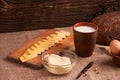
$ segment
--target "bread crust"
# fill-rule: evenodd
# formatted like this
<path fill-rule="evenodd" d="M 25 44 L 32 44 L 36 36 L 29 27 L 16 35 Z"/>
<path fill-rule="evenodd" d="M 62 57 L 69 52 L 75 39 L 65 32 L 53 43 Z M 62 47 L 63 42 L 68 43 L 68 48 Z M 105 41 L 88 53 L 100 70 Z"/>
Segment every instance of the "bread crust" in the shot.
<path fill-rule="evenodd" d="M 97 43 L 100 44 L 105 45 L 109 45 L 110 41 L 114 39 L 116 39 L 120 40 L 120 11 L 116 11 L 114 12 L 108 13 L 98 16 L 91 21 L 92 22 L 98 25 L 99 29 L 98 32 Z"/>

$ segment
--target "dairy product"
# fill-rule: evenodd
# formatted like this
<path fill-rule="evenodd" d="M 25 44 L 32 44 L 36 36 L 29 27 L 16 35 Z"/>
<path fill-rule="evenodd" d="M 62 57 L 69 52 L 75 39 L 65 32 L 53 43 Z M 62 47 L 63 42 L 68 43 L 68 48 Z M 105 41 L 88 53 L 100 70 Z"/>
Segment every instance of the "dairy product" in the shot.
<path fill-rule="evenodd" d="M 70 59 L 71 58 L 66 57 L 62 57 L 58 55 L 54 54 L 51 54 L 48 58 L 47 60 L 48 64 L 48 68 L 47 68 L 49 72 L 53 73 L 54 74 L 63 74 L 67 73 L 72 70 L 72 65 Z"/>
<path fill-rule="evenodd" d="M 78 26 L 80 27 L 76 27 L 75 30 L 80 32 L 87 33 L 94 32 L 95 30 L 95 29 L 89 26 Z"/>
<path fill-rule="evenodd" d="M 49 49 L 49 48 L 53 46 L 57 43 L 61 43 L 59 42 L 61 41 L 68 36 L 70 36 L 70 33 L 69 32 L 60 30 L 61 31 L 54 31 L 56 32 L 49 35 L 46 37 L 44 38 L 46 39 L 43 39 L 35 43 L 26 50 L 22 55 L 21 57 L 20 55 L 20 60 L 21 62 L 25 62 L 38 56 L 38 54 L 40 54 L 45 51 Z"/>

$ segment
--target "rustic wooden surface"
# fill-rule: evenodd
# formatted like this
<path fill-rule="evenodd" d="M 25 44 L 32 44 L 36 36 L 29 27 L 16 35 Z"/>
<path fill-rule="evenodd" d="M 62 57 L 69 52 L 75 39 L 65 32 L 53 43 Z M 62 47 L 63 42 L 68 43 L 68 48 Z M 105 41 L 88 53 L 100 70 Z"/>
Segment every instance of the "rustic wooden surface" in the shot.
<path fill-rule="evenodd" d="M 86 65 L 87 64 L 91 61 L 95 62 L 94 63 L 93 67 L 88 70 L 86 74 L 81 77 L 80 80 L 119 80 L 120 78 L 120 68 L 116 66 L 112 63 L 112 60 L 110 55 L 106 50 L 110 51 L 109 50 L 109 47 L 107 46 L 96 45 L 95 51 L 94 52 L 92 56 L 87 58 L 83 58 L 79 57 L 78 60 L 77 64 L 73 70 L 69 73 L 66 75 L 60 76 L 56 76 L 51 74 L 44 68 L 43 68 L 39 70 L 32 68 L 27 67 L 17 63 L 18 62 L 14 63 L 12 62 L 7 60 L 6 57 L 12 52 L 16 49 L 33 39 L 35 37 L 46 31 L 45 29 L 41 29 L 43 30 L 26 31 L 21 32 L 3 33 L 0 34 L 0 80 L 74 80 L 74 79 L 78 74 Z M 70 31 L 72 34 L 72 30 L 70 26 L 69 28 L 59 28 L 62 30 Z M 74 47 L 70 49 L 73 51 L 74 51 Z M 95 71 L 95 68 L 97 68 L 97 71 Z"/>
<path fill-rule="evenodd" d="M 118 0 L 81 0 L 0 0 L 0 32 L 1 32 L 20 31 L 37 29 L 46 28 L 52 28 L 57 27 L 70 26 L 77 22 L 82 21 L 90 21 L 95 17 L 99 15 L 107 12 L 116 11 L 120 11 L 120 1 Z"/>

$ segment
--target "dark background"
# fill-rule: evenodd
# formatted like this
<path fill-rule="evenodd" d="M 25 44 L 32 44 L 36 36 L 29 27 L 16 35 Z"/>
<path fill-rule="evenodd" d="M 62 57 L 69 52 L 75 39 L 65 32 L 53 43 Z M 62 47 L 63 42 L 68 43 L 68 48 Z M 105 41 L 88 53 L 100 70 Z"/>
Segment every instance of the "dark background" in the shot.
<path fill-rule="evenodd" d="M 84 21 L 90 21 L 95 17 L 102 14 L 109 12 L 116 11 L 120 11 L 120 0 L 0 0 L 0 33 L 5 32 L 31 30 L 47 28 L 62 27 L 66 27 L 71 26 L 77 22 Z"/>

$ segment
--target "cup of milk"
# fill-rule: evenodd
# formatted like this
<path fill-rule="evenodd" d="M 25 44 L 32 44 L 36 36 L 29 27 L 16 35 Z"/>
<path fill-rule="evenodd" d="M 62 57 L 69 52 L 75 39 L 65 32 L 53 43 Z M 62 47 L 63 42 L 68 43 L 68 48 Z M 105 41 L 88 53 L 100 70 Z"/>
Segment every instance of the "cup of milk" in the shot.
<path fill-rule="evenodd" d="M 80 22 L 75 24 L 74 23 L 73 30 L 74 42 L 76 54 L 79 56 L 84 57 L 88 57 L 92 55 L 95 48 L 96 42 L 97 37 L 98 27 L 96 24 L 89 22 Z"/>

